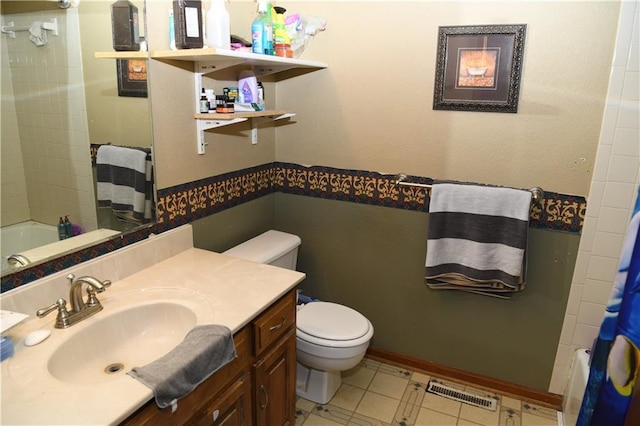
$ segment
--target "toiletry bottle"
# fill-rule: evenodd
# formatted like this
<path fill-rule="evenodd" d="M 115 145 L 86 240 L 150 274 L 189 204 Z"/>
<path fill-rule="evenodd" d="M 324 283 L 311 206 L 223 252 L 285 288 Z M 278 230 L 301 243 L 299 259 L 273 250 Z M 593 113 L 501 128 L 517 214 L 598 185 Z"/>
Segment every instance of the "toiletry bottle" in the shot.
<path fill-rule="evenodd" d="M 205 18 L 206 22 L 206 41 L 209 48 L 230 49 L 230 23 L 229 14 L 225 7 L 224 0 L 212 0 Z"/>
<path fill-rule="evenodd" d="M 59 222 L 57 226 L 59 240 L 62 240 L 67 238 L 66 231 L 66 229 L 63 218 L 61 217 L 59 217 Z"/>
<path fill-rule="evenodd" d="M 268 24 L 267 17 L 267 4 L 266 0 L 258 0 L 258 15 L 252 23 L 251 31 L 252 35 L 252 53 L 265 54 L 265 34 L 266 30 L 264 26 Z"/>
<path fill-rule="evenodd" d="M 209 103 L 207 98 L 206 93 L 204 88 L 202 88 L 201 97 L 200 96 L 199 107 L 199 112 L 202 113 L 208 113 L 209 111 Z"/>
<path fill-rule="evenodd" d="M 274 33 L 274 44 L 290 44 L 290 38 L 286 30 L 285 19 L 284 15 L 286 11 L 284 7 L 275 6 L 274 9 L 276 13 L 274 19 L 274 25 L 273 29 Z"/>
<path fill-rule="evenodd" d="M 70 238 L 73 237 L 72 223 L 70 221 L 68 217 L 69 216 L 65 216 L 64 224 L 65 228 L 66 238 Z"/>
<path fill-rule="evenodd" d="M 177 49 L 176 44 L 175 33 L 175 29 L 174 14 L 173 9 L 169 9 L 169 46 L 170 50 L 175 50 Z"/>
<path fill-rule="evenodd" d="M 264 87 L 262 83 L 258 81 L 257 84 L 258 102 L 257 102 L 259 109 L 257 110 L 262 111 L 264 110 Z"/>
<path fill-rule="evenodd" d="M 241 71 L 240 76 L 238 82 L 238 87 L 239 103 L 249 104 L 253 103 L 257 103 L 258 99 L 258 89 L 256 76 L 253 72 L 248 70 L 243 70 L 245 71 Z"/>
<path fill-rule="evenodd" d="M 200 0 L 173 0 L 173 12 L 175 33 L 176 47 L 179 49 L 203 48 L 202 10 Z"/>

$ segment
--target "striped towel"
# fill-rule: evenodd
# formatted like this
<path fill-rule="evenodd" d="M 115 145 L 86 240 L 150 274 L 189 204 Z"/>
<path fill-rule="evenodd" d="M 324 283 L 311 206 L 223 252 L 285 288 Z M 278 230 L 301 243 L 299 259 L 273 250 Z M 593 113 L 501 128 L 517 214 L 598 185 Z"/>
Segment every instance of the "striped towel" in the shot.
<path fill-rule="evenodd" d="M 525 284 L 526 254 L 529 214 L 532 195 L 530 191 L 509 188 L 450 183 L 438 183 L 433 185 L 430 199 L 426 265 L 426 282 L 430 289 L 454 289 L 505 298 L 509 298 L 511 293 L 522 290 Z"/>
<path fill-rule="evenodd" d="M 141 223 L 152 218 L 152 171 L 150 150 L 146 150 L 142 148 L 132 148 L 109 145 L 102 145 L 98 148 L 96 161 L 97 173 L 97 191 L 98 207 L 111 208 L 117 216 L 125 220 Z"/>

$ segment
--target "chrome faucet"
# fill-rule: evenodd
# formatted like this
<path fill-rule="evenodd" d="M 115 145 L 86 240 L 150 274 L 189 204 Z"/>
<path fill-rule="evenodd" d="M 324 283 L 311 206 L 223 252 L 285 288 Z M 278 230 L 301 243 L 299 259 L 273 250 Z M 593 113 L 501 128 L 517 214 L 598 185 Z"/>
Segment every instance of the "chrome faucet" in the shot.
<path fill-rule="evenodd" d="M 24 266 L 25 266 L 30 263 L 30 261 L 26 256 L 19 254 L 11 254 L 7 259 L 8 264 L 13 267 Z"/>
<path fill-rule="evenodd" d="M 111 284 L 110 280 L 101 281 L 93 277 L 87 276 L 77 278 L 71 273 L 66 276 L 69 281 L 70 288 L 69 297 L 71 303 L 69 311 L 66 307 L 67 302 L 63 299 L 59 299 L 52 305 L 37 311 L 36 315 L 41 318 L 47 315 L 57 309 L 58 313 L 55 324 L 55 328 L 66 328 L 87 318 L 102 310 L 102 306 L 97 298 L 96 294 L 104 291 Z M 87 284 L 87 302 L 84 301 L 82 293 L 83 284 Z"/>

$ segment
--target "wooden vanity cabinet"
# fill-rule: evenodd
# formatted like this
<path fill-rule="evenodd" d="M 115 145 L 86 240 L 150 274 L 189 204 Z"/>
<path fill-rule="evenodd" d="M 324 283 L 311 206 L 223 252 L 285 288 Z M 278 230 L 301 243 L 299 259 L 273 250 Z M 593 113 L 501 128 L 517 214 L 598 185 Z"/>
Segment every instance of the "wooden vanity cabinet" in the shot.
<path fill-rule="evenodd" d="M 256 425 L 263 426 L 270 426 L 291 425 L 295 424 L 295 381 L 296 367 L 295 304 L 295 293 L 290 293 L 273 305 L 271 309 L 263 314 L 253 323 L 254 331 L 254 345 L 256 360 L 253 367 L 255 400 L 254 407 Z"/>
<path fill-rule="evenodd" d="M 202 383 L 188 395 L 178 401 L 177 411 L 171 413 L 171 406 L 159 410 L 154 398 L 120 424 L 127 425 L 229 425 L 293 425 L 295 421 L 295 383 L 296 361 L 295 318 L 295 288 L 278 300 L 250 323 L 234 335 L 237 357 L 223 367 Z"/>

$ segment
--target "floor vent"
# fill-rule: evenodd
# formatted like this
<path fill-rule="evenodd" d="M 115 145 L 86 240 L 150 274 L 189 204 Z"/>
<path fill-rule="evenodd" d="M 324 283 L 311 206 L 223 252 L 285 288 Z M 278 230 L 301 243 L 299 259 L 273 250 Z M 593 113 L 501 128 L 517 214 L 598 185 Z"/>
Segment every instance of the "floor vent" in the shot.
<path fill-rule="evenodd" d="M 447 398 L 455 400 L 488 410 L 495 411 L 497 402 L 495 399 L 478 395 L 453 388 L 434 381 L 430 381 L 427 388 L 427 392 L 433 393 Z"/>

